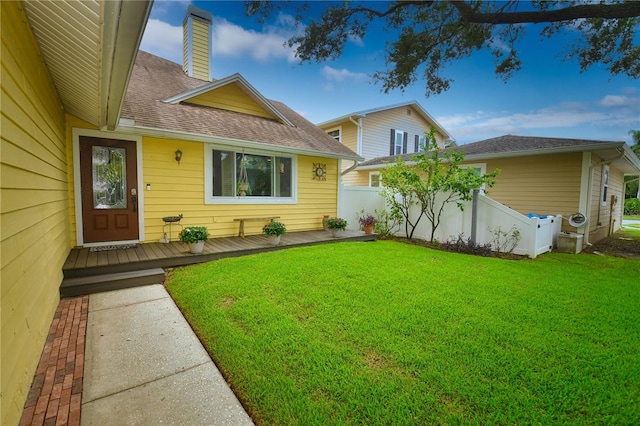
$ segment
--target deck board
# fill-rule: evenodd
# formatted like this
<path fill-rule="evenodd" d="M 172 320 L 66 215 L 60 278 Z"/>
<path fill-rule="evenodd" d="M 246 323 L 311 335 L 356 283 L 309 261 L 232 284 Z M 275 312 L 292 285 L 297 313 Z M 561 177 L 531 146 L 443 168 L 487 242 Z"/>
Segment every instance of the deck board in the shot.
<path fill-rule="evenodd" d="M 186 244 L 178 241 L 174 241 L 167 243 L 142 243 L 133 248 L 93 252 L 88 248 L 76 248 L 71 251 L 64 264 L 63 271 L 66 277 L 80 276 L 91 273 L 107 273 L 139 270 L 159 267 L 165 268 L 204 262 L 221 258 L 275 250 L 284 248 L 335 242 L 340 241 L 372 241 L 376 239 L 376 235 L 366 235 L 362 232 L 354 231 L 347 231 L 341 238 L 332 238 L 330 233 L 323 231 L 286 232 L 282 237 L 280 245 L 276 247 L 271 246 L 265 237 L 257 235 L 243 237 L 223 237 L 207 240 L 202 254 L 194 255 L 189 252 Z"/>

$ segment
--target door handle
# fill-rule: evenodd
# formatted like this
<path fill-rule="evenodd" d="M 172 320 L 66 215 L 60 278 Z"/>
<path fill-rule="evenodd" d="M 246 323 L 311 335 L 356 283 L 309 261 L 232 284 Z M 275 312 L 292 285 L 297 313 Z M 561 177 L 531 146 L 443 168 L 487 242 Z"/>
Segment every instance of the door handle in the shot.
<path fill-rule="evenodd" d="M 136 188 L 132 188 L 130 191 L 131 195 L 132 209 L 133 213 L 137 211 L 137 192 Z"/>

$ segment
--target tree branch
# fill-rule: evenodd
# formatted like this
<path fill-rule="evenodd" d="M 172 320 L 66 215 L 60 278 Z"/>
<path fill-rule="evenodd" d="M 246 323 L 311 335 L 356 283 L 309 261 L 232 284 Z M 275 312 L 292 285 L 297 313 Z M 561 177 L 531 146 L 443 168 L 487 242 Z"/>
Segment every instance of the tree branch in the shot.
<path fill-rule="evenodd" d="M 603 18 L 607 19 L 628 18 L 636 17 L 640 16 L 640 2 L 628 2 L 616 4 L 587 4 L 552 10 L 547 10 L 531 12 L 518 12 L 476 13 L 467 2 L 460 1 L 450 1 L 450 4 L 454 6 L 462 16 L 462 20 L 469 23 L 488 24 L 505 24 L 528 23 L 557 22 L 586 18 Z"/>

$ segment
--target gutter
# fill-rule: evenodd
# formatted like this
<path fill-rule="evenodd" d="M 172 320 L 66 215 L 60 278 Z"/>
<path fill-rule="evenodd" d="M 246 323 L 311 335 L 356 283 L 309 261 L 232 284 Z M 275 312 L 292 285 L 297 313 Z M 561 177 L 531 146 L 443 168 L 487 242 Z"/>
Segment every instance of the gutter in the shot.
<path fill-rule="evenodd" d="M 141 126 L 133 126 L 125 125 L 122 120 L 116 131 L 144 136 L 151 136 L 166 139 L 183 140 L 191 142 L 197 142 L 213 144 L 233 148 L 250 148 L 273 152 L 279 152 L 293 154 L 297 154 L 353 161 L 356 163 L 364 160 L 361 156 L 346 155 L 309 149 L 303 149 L 271 144 L 264 142 L 257 142 L 227 138 L 223 138 L 195 133 L 173 131 Z M 131 122 L 131 119 L 126 122 Z"/>

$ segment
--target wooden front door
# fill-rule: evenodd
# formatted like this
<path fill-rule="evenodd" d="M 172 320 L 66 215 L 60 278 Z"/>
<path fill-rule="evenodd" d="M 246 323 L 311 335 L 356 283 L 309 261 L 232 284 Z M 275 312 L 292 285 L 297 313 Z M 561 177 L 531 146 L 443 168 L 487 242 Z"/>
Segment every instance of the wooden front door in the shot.
<path fill-rule="evenodd" d="M 136 143 L 132 141 L 117 140 L 80 136 L 81 197 L 82 201 L 83 239 L 84 243 L 137 240 L 139 236 L 137 190 L 138 186 L 137 175 Z"/>

